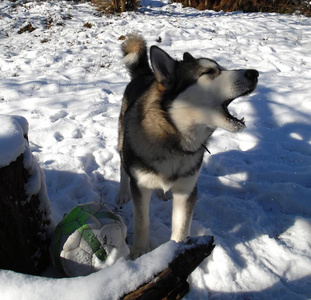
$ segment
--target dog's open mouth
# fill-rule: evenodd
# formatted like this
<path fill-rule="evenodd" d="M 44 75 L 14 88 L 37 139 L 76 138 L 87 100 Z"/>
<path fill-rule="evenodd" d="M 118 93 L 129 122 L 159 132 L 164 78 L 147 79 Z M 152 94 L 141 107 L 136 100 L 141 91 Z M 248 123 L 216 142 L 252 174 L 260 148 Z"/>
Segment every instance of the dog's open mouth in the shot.
<path fill-rule="evenodd" d="M 245 125 L 244 117 L 240 119 L 239 119 L 231 114 L 228 109 L 229 104 L 239 97 L 245 96 L 251 93 L 254 89 L 250 89 L 235 98 L 232 98 L 225 101 L 222 105 L 224 112 L 228 121 L 234 125 L 233 127 L 234 131 L 239 131 L 243 129 L 244 129 Z"/>
<path fill-rule="evenodd" d="M 228 109 L 229 104 L 234 100 L 236 99 L 236 98 L 234 99 L 230 99 L 224 102 L 222 106 L 224 110 L 226 117 L 228 120 L 228 121 L 236 123 L 237 125 L 239 124 L 244 127 L 245 126 L 244 117 L 240 119 L 239 119 L 231 114 Z"/>

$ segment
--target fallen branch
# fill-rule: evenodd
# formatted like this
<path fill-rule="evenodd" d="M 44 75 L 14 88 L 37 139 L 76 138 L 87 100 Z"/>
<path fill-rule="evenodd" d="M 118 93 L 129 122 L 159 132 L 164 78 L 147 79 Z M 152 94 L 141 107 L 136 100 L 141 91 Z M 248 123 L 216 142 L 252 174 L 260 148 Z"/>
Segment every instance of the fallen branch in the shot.
<path fill-rule="evenodd" d="M 180 243 L 180 248 L 178 248 L 176 258 L 170 263 L 168 267 L 157 275 L 150 281 L 144 284 L 134 291 L 124 296 L 123 300 L 129 300 L 138 299 L 145 300 L 168 299 L 182 299 L 189 291 L 189 285 L 187 281 L 188 277 L 204 259 L 210 255 L 214 248 L 214 238 L 211 236 L 202 236 L 204 237 L 190 238 L 184 243 Z"/>

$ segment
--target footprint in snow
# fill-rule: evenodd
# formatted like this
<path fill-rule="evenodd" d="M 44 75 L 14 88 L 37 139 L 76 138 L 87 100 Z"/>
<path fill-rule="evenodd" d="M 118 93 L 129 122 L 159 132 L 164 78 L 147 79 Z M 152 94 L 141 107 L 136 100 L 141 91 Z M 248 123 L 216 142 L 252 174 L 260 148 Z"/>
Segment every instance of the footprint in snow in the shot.
<path fill-rule="evenodd" d="M 59 132 L 55 132 L 54 137 L 58 142 L 60 142 L 64 140 L 64 138 Z"/>
<path fill-rule="evenodd" d="M 72 138 L 77 139 L 84 137 L 83 136 L 80 130 L 81 129 L 75 129 L 72 133 Z"/>
<path fill-rule="evenodd" d="M 50 116 L 50 121 L 54 123 L 55 122 L 59 120 L 60 119 L 64 118 L 69 114 L 65 111 L 60 111 Z"/>

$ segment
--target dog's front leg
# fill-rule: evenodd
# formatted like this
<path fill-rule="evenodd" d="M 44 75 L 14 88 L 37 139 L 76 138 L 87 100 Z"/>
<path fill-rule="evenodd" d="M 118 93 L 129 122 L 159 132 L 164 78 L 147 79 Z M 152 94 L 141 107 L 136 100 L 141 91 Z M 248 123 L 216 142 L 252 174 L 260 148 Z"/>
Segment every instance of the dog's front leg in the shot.
<path fill-rule="evenodd" d="M 131 188 L 133 204 L 134 231 L 134 237 L 133 244 L 130 255 L 130 259 L 134 260 L 138 257 L 150 251 L 149 244 L 149 206 L 151 194 L 151 190 L 144 188 L 139 188 L 133 180 L 131 180 Z"/>
<path fill-rule="evenodd" d="M 131 198 L 130 185 L 130 181 L 129 177 L 126 172 L 123 166 L 121 164 L 120 173 L 120 184 L 119 191 L 117 195 L 115 200 L 117 204 L 118 204 L 121 206 L 127 203 Z"/>
<path fill-rule="evenodd" d="M 171 240 L 178 242 L 185 240 L 190 234 L 190 230 L 191 226 L 194 207 L 196 201 L 197 195 L 197 187 L 196 184 L 194 188 L 190 194 L 186 192 L 181 190 L 173 191 L 173 202 L 172 225 L 172 231 Z"/>

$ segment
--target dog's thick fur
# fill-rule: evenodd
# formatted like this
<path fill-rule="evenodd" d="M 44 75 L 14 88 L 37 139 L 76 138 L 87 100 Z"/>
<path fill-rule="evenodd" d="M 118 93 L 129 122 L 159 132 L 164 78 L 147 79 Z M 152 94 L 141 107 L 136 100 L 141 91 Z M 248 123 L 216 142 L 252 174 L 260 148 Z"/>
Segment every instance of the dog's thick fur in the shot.
<path fill-rule="evenodd" d="M 248 94 L 255 89 L 259 75 L 256 70 L 226 70 L 214 61 L 206 58 L 195 59 L 188 53 L 184 53 L 182 62 L 173 59 L 165 52 L 156 46 L 152 46 L 150 50 L 151 69 L 148 62 L 147 48 L 144 39 L 138 35 L 130 35 L 122 45 L 125 64 L 132 78 L 125 91 L 119 121 L 119 134 L 118 147 L 121 158 L 121 175 L 120 190 L 116 201 L 121 205 L 129 201 L 132 195 L 133 203 L 134 225 L 134 238 L 131 254 L 133 259 L 149 251 L 149 203 L 152 189 L 161 189 L 165 192 L 171 190 L 173 195 L 172 233 L 171 240 L 181 241 L 190 235 L 190 229 L 194 207 L 197 195 L 197 182 L 204 153 L 209 138 L 217 127 L 233 132 L 241 131 L 245 127 L 244 120 L 239 120 L 230 114 L 227 107 L 237 97 Z"/>

